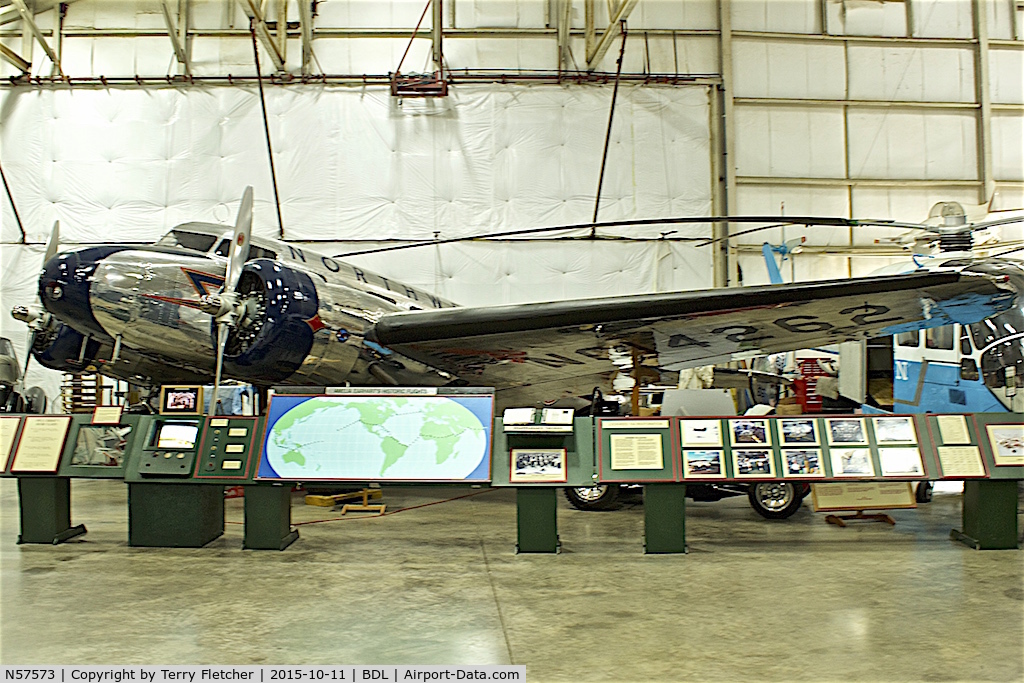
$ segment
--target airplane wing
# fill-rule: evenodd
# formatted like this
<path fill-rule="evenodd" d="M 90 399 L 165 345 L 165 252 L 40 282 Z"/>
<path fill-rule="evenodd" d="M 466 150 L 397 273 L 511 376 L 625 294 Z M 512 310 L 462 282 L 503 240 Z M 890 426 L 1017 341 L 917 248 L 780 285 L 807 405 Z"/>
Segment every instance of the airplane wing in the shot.
<path fill-rule="evenodd" d="M 976 322 L 1013 306 L 1018 293 L 1003 276 L 944 271 L 768 286 L 723 289 L 390 314 L 378 321 L 368 338 L 389 349 L 448 372 L 473 385 L 496 387 L 508 399 L 530 402 L 584 392 L 620 371 L 630 374 L 634 358 L 640 361 L 641 382 L 675 384 L 674 373 L 684 368 L 960 322 Z"/>

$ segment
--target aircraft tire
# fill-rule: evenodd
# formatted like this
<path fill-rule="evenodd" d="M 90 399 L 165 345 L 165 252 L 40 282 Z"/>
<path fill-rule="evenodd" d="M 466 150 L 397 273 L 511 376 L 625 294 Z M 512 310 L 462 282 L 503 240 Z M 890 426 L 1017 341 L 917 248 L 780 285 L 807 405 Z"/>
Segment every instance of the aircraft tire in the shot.
<path fill-rule="evenodd" d="M 606 511 L 614 508 L 619 495 L 619 486 L 615 484 L 605 484 L 589 487 L 567 487 L 562 490 L 568 502 L 575 508 L 583 511 Z"/>
<path fill-rule="evenodd" d="M 752 484 L 748 490 L 748 499 L 752 508 L 761 516 L 767 519 L 776 520 L 789 518 L 802 506 L 803 498 L 797 486 L 791 483 L 774 482 L 770 483 Z"/>
<path fill-rule="evenodd" d="M 917 503 L 927 503 L 931 502 L 932 498 L 934 484 L 930 481 L 920 481 L 915 488 L 915 499 Z"/>

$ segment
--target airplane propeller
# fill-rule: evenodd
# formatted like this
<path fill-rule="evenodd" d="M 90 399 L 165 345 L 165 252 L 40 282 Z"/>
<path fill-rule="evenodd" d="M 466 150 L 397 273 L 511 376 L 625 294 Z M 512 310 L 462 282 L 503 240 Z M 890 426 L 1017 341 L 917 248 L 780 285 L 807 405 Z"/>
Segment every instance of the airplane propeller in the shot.
<path fill-rule="evenodd" d="M 52 321 L 51 314 L 44 307 L 37 291 L 35 302 L 27 305 L 17 305 L 12 308 L 11 315 L 16 319 L 26 323 L 29 327 L 29 335 L 26 350 L 26 357 L 20 379 L 24 383 L 32 357 L 32 349 L 39 333 L 46 331 L 50 328 Z M 59 252 L 59 220 L 54 223 L 46 248 L 43 261 L 44 265 Z"/>
<path fill-rule="evenodd" d="M 217 340 L 215 378 L 213 392 L 210 402 L 210 414 L 214 414 L 223 367 L 225 348 L 231 331 L 237 324 L 245 308 L 239 301 L 237 289 L 244 265 L 249 255 L 252 222 L 253 189 L 250 185 L 245 191 L 241 201 L 234 231 L 224 283 L 218 292 L 201 297 L 200 309 L 213 317 L 217 331 Z"/>

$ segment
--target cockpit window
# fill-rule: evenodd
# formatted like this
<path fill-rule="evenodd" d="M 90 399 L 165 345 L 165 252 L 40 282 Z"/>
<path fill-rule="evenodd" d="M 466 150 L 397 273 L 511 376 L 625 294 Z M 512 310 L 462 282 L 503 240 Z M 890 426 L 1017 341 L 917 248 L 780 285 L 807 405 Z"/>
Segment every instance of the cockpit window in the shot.
<path fill-rule="evenodd" d="M 219 256 L 225 257 L 225 258 L 229 256 L 229 249 L 230 241 L 224 238 L 218 245 L 214 253 Z"/>
<path fill-rule="evenodd" d="M 217 240 L 218 237 L 199 233 L 195 233 L 179 230 L 172 230 L 160 239 L 156 244 L 157 246 L 170 247 L 175 247 L 207 254 Z"/>
<path fill-rule="evenodd" d="M 273 260 L 277 260 L 277 253 L 271 250 L 251 244 L 248 260 L 258 259 L 260 258 Z M 225 258 L 230 255 L 230 240 L 224 239 L 218 245 L 214 253 Z"/>

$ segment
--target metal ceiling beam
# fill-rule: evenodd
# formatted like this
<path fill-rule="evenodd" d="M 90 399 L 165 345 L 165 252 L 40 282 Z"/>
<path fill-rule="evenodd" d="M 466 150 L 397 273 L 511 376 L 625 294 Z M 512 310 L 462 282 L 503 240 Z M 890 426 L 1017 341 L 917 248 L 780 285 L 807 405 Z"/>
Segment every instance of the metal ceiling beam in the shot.
<path fill-rule="evenodd" d="M 0 57 L 21 71 L 25 74 L 29 74 L 31 70 L 31 64 L 5 45 L 0 42 Z"/>
<path fill-rule="evenodd" d="M 170 39 L 179 64 L 183 66 L 186 75 L 191 75 L 191 69 L 189 60 L 181 41 L 179 38 L 179 34 L 166 0 L 161 0 L 161 8 L 167 28 L 167 32 Z"/>
<path fill-rule="evenodd" d="M 33 6 L 34 14 L 39 14 L 51 10 L 61 4 L 61 0 L 37 0 Z M 0 14 L 0 25 L 11 23 L 21 19 L 20 15 L 18 11 L 13 9 Z M 0 0 L 0 7 L 6 7 L 12 5 L 12 0 Z M 64 0 L 64 4 L 69 4 L 78 0 Z"/>
<path fill-rule="evenodd" d="M 32 12 L 27 8 L 23 0 L 11 0 L 14 7 L 19 13 L 26 27 L 32 34 L 56 68 L 58 75 L 63 75 L 60 65 L 60 60 L 48 44 L 36 25 L 34 19 Z"/>
<path fill-rule="evenodd" d="M 639 0 L 623 0 L 609 20 L 609 24 L 598 39 L 592 50 L 587 50 L 587 70 L 591 72 L 604 56 L 615 38 L 621 34 L 621 22 L 627 18 Z"/>
<path fill-rule="evenodd" d="M 301 71 L 303 75 L 309 75 L 311 71 L 313 31 L 313 23 L 310 0 L 298 0 L 298 5 L 300 20 L 300 27 L 302 47 L 302 64 Z"/>
<path fill-rule="evenodd" d="M 276 70 L 280 72 L 285 71 L 284 57 L 280 52 L 266 24 L 262 10 L 263 3 L 256 0 L 238 0 L 243 10 L 253 24 L 256 34 L 267 49 Z"/>

